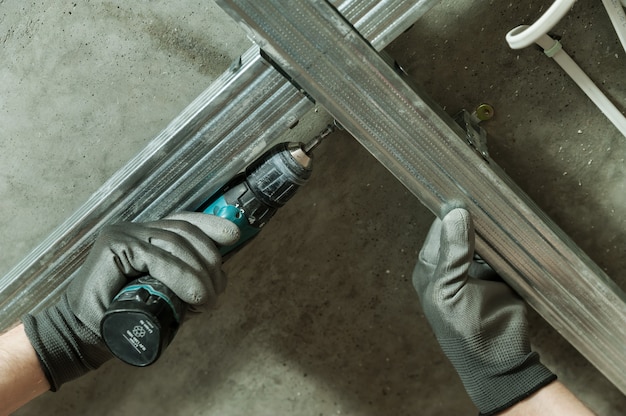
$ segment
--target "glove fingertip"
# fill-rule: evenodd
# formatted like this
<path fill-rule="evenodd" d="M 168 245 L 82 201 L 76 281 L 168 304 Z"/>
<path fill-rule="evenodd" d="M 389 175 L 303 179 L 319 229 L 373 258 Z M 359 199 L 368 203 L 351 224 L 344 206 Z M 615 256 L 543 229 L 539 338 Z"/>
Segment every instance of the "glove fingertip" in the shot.
<path fill-rule="evenodd" d="M 240 238 L 241 233 L 239 227 L 231 221 L 218 217 L 213 218 L 220 220 L 222 228 L 219 233 L 219 241 L 216 237 L 215 241 L 219 244 L 224 245 L 232 245 L 236 243 Z"/>
<path fill-rule="evenodd" d="M 192 277 L 186 277 L 188 278 L 179 279 L 175 282 L 164 282 L 177 296 L 187 304 L 192 305 L 201 305 L 207 302 L 210 297 L 209 289 L 197 279 Z"/>
<path fill-rule="evenodd" d="M 462 201 L 456 200 L 452 200 L 443 204 L 440 211 L 440 218 L 444 218 L 451 212 L 458 209 L 459 210 L 466 211 L 466 206 Z"/>
<path fill-rule="evenodd" d="M 220 217 L 208 214 L 196 212 L 180 212 L 167 217 L 167 219 L 180 220 L 188 222 L 196 226 L 197 227 L 219 245 L 231 245 L 236 243 L 240 237 L 240 231 L 237 225 L 231 221 Z"/>
<path fill-rule="evenodd" d="M 473 256 L 474 229 L 472 219 L 470 213 L 463 208 L 455 208 L 448 213 L 442 220 L 441 230 L 442 246 L 453 244 L 461 246 L 467 245 L 472 249 L 471 252 Z"/>

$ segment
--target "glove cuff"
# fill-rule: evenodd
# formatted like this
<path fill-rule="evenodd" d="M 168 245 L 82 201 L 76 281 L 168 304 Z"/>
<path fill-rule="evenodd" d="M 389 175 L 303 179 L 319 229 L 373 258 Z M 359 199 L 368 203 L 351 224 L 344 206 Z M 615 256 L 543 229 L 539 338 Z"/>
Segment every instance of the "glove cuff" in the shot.
<path fill-rule="evenodd" d="M 61 385 L 85 374 L 90 371 L 98 368 L 112 356 L 97 334 L 93 332 L 88 328 L 72 313 L 66 296 L 64 295 L 58 303 L 34 315 L 26 314 L 22 318 L 26 334 L 36 352 L 52 391 L 57 391 Z"/>
<path fill-rule="evenodd" d="M 493 410 L 486 412 L 480 412 L 478 416 L 494 416 L 507 409 L 522 401 L 541 389 L 546 386 L 553 382 L 557 379 L 557 376 L 546 369 L 550 374 L 548 375 L 540 381 L 532 388 L 512 399 L 507 403 Z"/>
<path fill-rule="evenodd" d="M 470 395 L 480 411 L 480 416 L 492 416 L 508 408 L 525 399 L 537 391 L 556 380 L 557 376 L 544 366 L 539 359 L 539 355 L 535 352 L 530 352 L 518 366 L 505 373 L 494 375 L 484 382 L 479 390 Z"/>

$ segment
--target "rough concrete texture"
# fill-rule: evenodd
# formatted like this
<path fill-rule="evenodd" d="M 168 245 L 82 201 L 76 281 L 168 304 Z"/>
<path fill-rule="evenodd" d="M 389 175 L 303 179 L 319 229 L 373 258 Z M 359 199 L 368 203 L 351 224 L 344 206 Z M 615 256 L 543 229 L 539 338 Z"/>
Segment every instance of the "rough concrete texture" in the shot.
<path fill-rule="evenodd" d="M 275 218 L 261 235 L 225 264 L 230 284 L 217 309 L 189 320 L 159 363 L 147 369 L 135 369 L 114 361 L 53 393 L 47 393 L 16 413 L 20 415 L 289 415 L 430 415 L 475 414 L 475 410 L 425 322 L 410 281 L 415 258 L 433 216 L 346 133 L 338 133 L 318 150 L 313 180 Z M 241 30 L 213 3 L 196 1 L 0 1 L 0 127 L 1 274 L 9 270 L 170 121 L 249 45 Z M 497 116 L 486 124 L 491 155 L 510 175 L 622 288 L 626 287 L 624 160 L 626 145 L 623 138 L 554 63 L 533 48 L 511 52 L 503 38 L 516 24 L 533 22 L 552 2 L 443 1 L 387 49 L 449 114 L 487 102 L 495 107 Z M 623 110 L 626 106 L 625 59 L 605 12 L 599 1 L 580 0 L 553 32 L 561 36 L 566 49 Z M 626 398 L 535 313 L 530 313 L 532 340 L 543 359 L 578 396 L 600 415 L 622 415 Z M 317 133 L 330 118 L 323 110 L 309 115 L 288 137 L 305 139 Z"/>

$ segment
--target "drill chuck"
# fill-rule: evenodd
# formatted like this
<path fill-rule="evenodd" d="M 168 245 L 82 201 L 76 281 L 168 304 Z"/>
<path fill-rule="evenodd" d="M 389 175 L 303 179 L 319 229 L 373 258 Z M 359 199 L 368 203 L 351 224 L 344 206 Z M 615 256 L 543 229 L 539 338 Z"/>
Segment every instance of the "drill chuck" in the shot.
<path fill-rule="evenodd" d="M 311 159 L 302 149 L 300 145 L 285 143 L 281 143 L 273 148 L 248 168 L 245 175 L 245 183 L 250 193 L 243 193 L 238 201 L 246 216 L 250 225 L 259 228 L 263 227 L 275 213 L 278 208 L 282 207 L 309 178 L 311 174 Z"/>

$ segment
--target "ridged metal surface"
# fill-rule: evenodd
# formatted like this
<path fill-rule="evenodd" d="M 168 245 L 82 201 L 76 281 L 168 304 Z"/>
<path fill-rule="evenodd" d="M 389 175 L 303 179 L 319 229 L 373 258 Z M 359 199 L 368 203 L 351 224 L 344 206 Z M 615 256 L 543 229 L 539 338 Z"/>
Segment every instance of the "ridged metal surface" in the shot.
<path fill-rule="evenodd" d="M 261 58 L 258 48 L 253 47 L 242 55 L 241 63 L 226 71 L 141 152 L 109 180 L 80 208 L 5 276 L 0 279 L 0 331 L 15 323 L 23 313 L 44 307 L 57 296 L 83 261 L 98 233 L 107 224 L 123 221 L 144 221 L 160 218 L 179 209 L 193 209 L 264 151 L 266 147 L 314 106 L 279 73 Z M 383 1 L 355 0 L 351 1 L 335 1 L 335 6 L 344 11 L 346 16 L 358 30 L 364 30 L 364 35 L 379 51 L 438 1 Z"/>
<path fill-rule="evenodd" d="M 349 1 L 333 0 L 329 2 L 350 22 L 354 22 L 358 32 L 379 51 L 405 31 L 441 0 L 387 1 L 381 1 L 353 0 Z"/>
<path fill-rule="evenodd" d="M 183 208 L 196 207 L 226 181 L 249 163 L 308 109 L 312 105 L 263 59 L 255 47 L 241 57 L 241 63 L 221 76 L 139 154 L 102 186 L 88 201 L 20 263 L 0 280 L 0 327 L 5 328 L 17 320 L 24 312 L 46 304 L 49 299 L 55 297 L 69 276 L 79 267 L 100 230 L 109 223 L 134 220 L 141 221 L 156 219 Z"/>
<path fill-rule="evenodd" d="M 282 65 L 284 70 L 324 107 L 433 212 L 440 213 L 452 204 L 462 204 L 470 210 L 475 220 L 478 251 L 538 312 L 622 391 L 626 393 L 626 297 L 602 270 L 596 265 L 491 161 L 486 161 L 462 139 L 463 133 L 448 117 L 436 111 L 395 72 L 328 3 L 321 1 L 299 2 L 297 7 L 282 8 L 282 1 L 220 0 L 222 7 L 245 26 L 260 46 Z"/>

